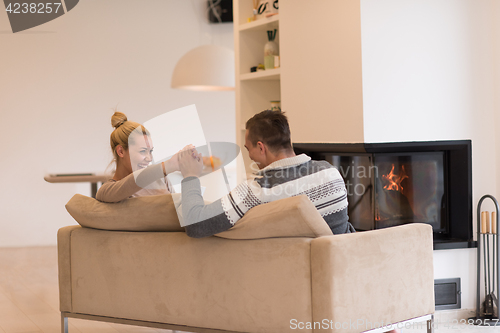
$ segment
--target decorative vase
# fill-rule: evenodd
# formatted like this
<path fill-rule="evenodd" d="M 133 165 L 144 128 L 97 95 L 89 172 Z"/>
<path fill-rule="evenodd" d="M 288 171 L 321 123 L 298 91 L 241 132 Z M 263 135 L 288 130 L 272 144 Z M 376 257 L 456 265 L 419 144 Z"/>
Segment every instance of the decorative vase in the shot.
<path fill-rule="evenodd" d="M 271 103 L 271 109 L 269 110 L 276 111 L 281 111 L 280 102 L 281 101 L 273 101 L 269 102 Z"/>
<path fill-rule="evenodd" d="M 266 70 L 275 68 L 274 63 L 274 57 L 279 55 L 279 51 L 278 44 L 274 41 L 275 39 L 277 30 L 275 28 L 273 32 L 272 30 L 267 31 L 268 35 L 268 42 L 265 44 L 264 49 L 264 65 Z"/>

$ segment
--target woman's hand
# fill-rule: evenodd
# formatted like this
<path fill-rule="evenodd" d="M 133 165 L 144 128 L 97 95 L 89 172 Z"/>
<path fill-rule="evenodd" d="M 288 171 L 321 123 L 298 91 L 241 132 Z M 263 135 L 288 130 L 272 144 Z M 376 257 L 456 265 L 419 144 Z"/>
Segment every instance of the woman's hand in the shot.
<path fill-rule="evenodd" d="M 179 156 L 178 161 L 180 170 L 184 178 L 192 176 L 197 177 L 201 175 L 203 168 L 203 162 L 202 155 L 196 151 L 193 147 L 192 149 L 185 149 L 178 153 Z"/>
<path fill-rule="evenodd" d="M 182 151 L 195 149 L 194 145 L 191 144 L 186 146 L 175 154 L 168 160 L 164 162 L 164 171 L 165 175 L 166 175 L 172 172 L 179 171 L 180 171 L 179 164 L 179 155 Z"/>

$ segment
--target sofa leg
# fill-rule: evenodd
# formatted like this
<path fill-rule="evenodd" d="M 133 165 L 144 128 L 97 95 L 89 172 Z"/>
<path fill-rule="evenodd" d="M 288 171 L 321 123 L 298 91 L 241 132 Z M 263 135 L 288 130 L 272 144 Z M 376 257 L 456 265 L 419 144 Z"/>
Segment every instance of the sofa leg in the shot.
<path fill-rule="evenodd" d="M 63 315 L 65 314 L 61 313 L 61 333 L 68 333 L 68 318 Z"/>
<path fill-rule="evenodd" d="M 434 315 L 431 315 L 431 319 L 427 321 L 427 333 L 434 333 Z"/>

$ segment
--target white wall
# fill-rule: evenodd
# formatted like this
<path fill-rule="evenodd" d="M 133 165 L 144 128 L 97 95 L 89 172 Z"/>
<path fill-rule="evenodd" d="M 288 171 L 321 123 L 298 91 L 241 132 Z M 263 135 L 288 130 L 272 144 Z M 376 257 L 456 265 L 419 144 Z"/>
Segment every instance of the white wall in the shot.
<path fill-rule="evenodd" d="M 205 17 L 206 1 L 202 0 L 85 0 L 60 18 L 24 32 L 12 34 L 6 12 L 0 11 L 0 118 L 4 129 L 0 133 L 2 162 L 0 166 L 3 190 L 0 196 L 0 246 L 56 245 L 56 233 L 59 227 L 75 223 L 63 206 L 75 193 L 90 194 L 89 184 L 48 184 L 42 178 L 49 173 L 103 172 L 111 159 L 109 144 L 111 108 L 116 106 L 132 120 L 142 122 L 162 113 L 190 104 L 196 103 L 208 141 L 234 141 L 234 92 L 190 92 L 170 89 L 170 79 L 176 62 L 184 53 L 197 46 L 211 43 L 233 49 L 233 24 L 209 25 Z"/>
<path fill-rule="evenodd" d="M 498 68 L 499 60 L 493 42 L 496 33 L 498 16 L 491 15 L 494 0 L 361 0 L 364 128 L 365 142 L 440 140 L 472 139 L 473 157 L 473 204 L 474 212 L 479 198 L 486 193 L 497 195 L 499 191 L 497 172 L 498 168 L 494 153 L 500 143 L 497 132 L 499 121 L 496 95 L 500 92 L 495 85 L 495 72 L 491 69 Z M 462 277 L 462 308 L 475 308 L 475 261 L 476 250 L 457 250 L 435 251 L 435 278 Z"/>

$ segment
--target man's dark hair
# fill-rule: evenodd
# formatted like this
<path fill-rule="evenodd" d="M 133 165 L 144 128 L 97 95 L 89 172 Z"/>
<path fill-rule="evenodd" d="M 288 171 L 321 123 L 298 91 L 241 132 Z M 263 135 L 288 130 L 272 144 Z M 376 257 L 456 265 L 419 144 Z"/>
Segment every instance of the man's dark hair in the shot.
<path fill-rule="evenodd" d="M 265 110 L 255 115 L 246 122 L 246 128 L 249 132 L 248 137 L 253 146 L 256 146 L 258 141 L 263 142 L 273 153 L 284 150 L 291 150 L 292 148 L 290 136 L 290 130 L 287 118 L 284 114 L 284 112 L 279 111 Z"/>

